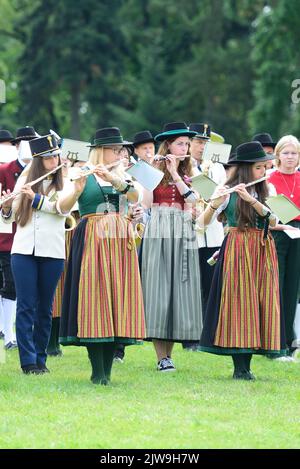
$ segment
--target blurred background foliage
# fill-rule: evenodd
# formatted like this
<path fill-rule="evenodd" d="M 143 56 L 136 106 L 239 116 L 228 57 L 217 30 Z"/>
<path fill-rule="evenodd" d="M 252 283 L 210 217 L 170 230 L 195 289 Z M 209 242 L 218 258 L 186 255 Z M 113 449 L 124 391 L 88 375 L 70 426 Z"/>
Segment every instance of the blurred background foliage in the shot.
<path fill-rule="evenodd" d="M 108 126 L 119 126 L 125 138 L 130 140 L 135 132 L 145 129 L 158 133 L 166 121 L 209 122 L 213 129 L 234 145 L 251 139 L 254 133 L 268 131 L 276 139 L 285 133 L 293 133 L 300 137 L 300 104 L 292 104 L 293 81 L 300 77 L 300 4 L 299 0 L 169 0 L 46 0 L 0 0 L 0 78 L 6 82 L 7 100 L 0 108 L 0 127 L 9 129 L 14 132 L 17 127 L 33 124 L 40 134 L 47 133 L 51 127 L 63 136 L 89 140 L 97 128 Z"/>

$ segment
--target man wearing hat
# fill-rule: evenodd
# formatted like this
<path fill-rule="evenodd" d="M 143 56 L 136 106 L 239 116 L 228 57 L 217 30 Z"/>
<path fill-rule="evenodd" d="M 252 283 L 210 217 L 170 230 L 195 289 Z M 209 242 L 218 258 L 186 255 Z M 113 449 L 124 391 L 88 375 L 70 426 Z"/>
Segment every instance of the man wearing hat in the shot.
<path fill-rule="evenodd" d="M 15 335 L 13 329 L 14 315 L 15 317 L 16 298 L 15 287 L 11 269 L 11 258 L 10 254 L 16 229 L 15 223 L 12 224 L 12 233 L 1 233 L 0 240 L 0 263 L 2 270 L 3 282 L 3 286 L 0 291 L 2 298 L 4 322 L 5 348 L 8 350 L 16 347 Z M 20 154 L 16 159 L 0 166 L 0 183 L 2 187 L 2 191 L 13 191 L 17 180 L 26 165 L 31 160 L 23 160 Z M 21 140 L 29 141 L 37 137 L 37 135 L 33 127 L 28 127 L 17 129 L 16 139 L 7 131 L 2 131 L 2 139 L 15 145 L 18 150 Z"/>
<path fill-rule="evenodd" d="M 276 144 L 269 133 L 260 133 L 253 136 L 252 141 L 256 141 L 260 142 L 264 150 L 267 155 L 274 156 L 274 158 L 267 161 L 266 166 L 267 173 L 270 173 L 274 165 L 273 164 L 275 158 L 274 151 Z"/>
<path fill-rule="evenodd" d="M 3 129 L 1 130 L 0 131 L 0 144 L 2 144 L 11 145 L 12 143 L 13 137 L 10 131 Z"/>
<path fill-rule="evenodd" d="M 211 286 L 214 270 L 214 266 L 209 265 L 207 262 L 220 247 L 224 238 L 223 224 L 216 219 L 204 229 L 197 230 L 197 238 L 199 250 L 199 256 L 201 275 L 201 286 L 203 306 L 203 310 L 205 311 Z M 209 161 L 203 161 L 203 153 L 206 143 L 210 141 L 211 129 L 209 125 L 204 123 L 193 123 L 189 125 L 189 129 L 198 132 L 192 139 L 191 146 L 191 155 L 194 160 L 196 168 L 195 169 L 196 173 L 204 173 L 218 185 L 225 183 L 226 177 L 226 173 L 222 164 Z M 184 348 L 195 351 L 198 347 L 185 345 Z"/>
<path fill-rule="evenodd" d="M 150 131 L 146 130 L 136 133 L 134 136 L 133 142 L 134 150 L 134 154 L 137 158 L 145 161 L 151 164 L 154 158 L 155 152 L 155 142 L 153 137 Z"/>
<path fill-rule="evenodd" d="M 7 163 L 8 163 L 16 159 L 17 155 L 15 148 L 12 143 L 13 137 L 11 133 L 7 130 L 0 130 L 0 164 Z"/>

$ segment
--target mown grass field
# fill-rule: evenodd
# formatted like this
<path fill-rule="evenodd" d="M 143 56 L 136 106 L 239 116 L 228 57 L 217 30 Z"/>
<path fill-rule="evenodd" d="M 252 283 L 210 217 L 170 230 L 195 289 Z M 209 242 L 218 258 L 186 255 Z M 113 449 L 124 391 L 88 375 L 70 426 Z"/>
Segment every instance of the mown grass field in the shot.
<path fill-rule="evenodd" d="M 141 346 L 127 347 L 125 363 L 113 365 L 112 385 L 106 387 L 94 385 L 89 381 L 90 367 L 85 348 L 68 347 L 63 349 L 63 358 L 50 358 L 47 363 L 52 373 L 41 376 L 27 376 L 20 373 L 17 350 L 6 354 L 6 362 L 0 365 L 0 448 L 93 448 L 97 449 L 132 448 L 179 448 L 300 448 L 300 363 L 277 363 L 262 357 L 254 357 L 252 369 L 258 379 L 254 382 L 233 381 L 231 359 L 198 352 L 184 352 L 179 344 L 175 346 L 174 360 L 177 367 L 177 373 L 159 374 L 155 368 L 155 358 L 152 345 L 148 343 Z"/>

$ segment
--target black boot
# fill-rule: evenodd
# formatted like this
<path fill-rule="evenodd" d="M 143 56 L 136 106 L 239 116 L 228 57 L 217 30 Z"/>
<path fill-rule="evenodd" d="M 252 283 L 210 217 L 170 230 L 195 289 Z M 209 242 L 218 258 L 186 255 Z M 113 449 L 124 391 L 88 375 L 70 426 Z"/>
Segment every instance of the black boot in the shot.
<path fill-rule="evenodd" d="M 250 371 L 250 363 L 252 356 L 253 355 L 249 354 L 238 353 L 232 355 L 233 362 L 234 364 L 234 368 L 233 379 L 240 380 L 251 380 L 255 379 L 251 372 Z M 250 355 L 250 360 L 249 358 Z"/>
<path fill-rule="evenodd" d="M 28 365 L 24 365 L 21 367 L 24 374 L 31 374 L 40 375 L 44 373 L 41 369 L 40 370 L 36 364 L 30 364 Z"/>
<path fill-rule="evenodd" d="M 115 342 L 108 342 L 103 344 L 103 348 L 104 352 L 103 351 L 104 363 L 104 370 L 107 383 L 106 384 L 110 383 L 112 365 L 113 363 L 114 354 L 116 349 L 116 346 Z"/>
<path fill-rule="evenodd" d="M 52 318 L 51 332 L 49 342 L 47 349 L 47 354 L 50 356 L 61 356 L 62 354 L 59 343 L 59 338 L 60 318 L 58 317 L 56 318 Z"/>
<path fill-rule="evenodd" d="M 253 373 L 251 372 L 250 365 L 252 357 L 252 354 L 248 353 L 250 354 L 246 353 L 248 354 L 244 354 L 244 361 L 246 369 L 248 373 L 250 381 L 251 380 L 255 380 L 255 377 Z"/>
<path fill-rule="evenodd" d="M 87 345 L 88 355 L 92 366 L 92 370 L 91 381 L 95 384 L 106 384 L 106 379 L 103 362 L 103 345 L 99 343 L 92 343 Z"/>

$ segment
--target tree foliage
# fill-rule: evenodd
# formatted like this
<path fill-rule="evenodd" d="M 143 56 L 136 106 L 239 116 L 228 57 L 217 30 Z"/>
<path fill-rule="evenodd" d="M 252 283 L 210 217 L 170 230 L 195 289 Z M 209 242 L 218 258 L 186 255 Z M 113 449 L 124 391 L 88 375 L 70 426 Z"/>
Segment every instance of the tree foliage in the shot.
<path fill-rule="evenodd" d="M 250 139 L 256 131 L 270 131 L 276 139 L 284 132 L 300 133 L 299 105 L 291 103 L 292 81 L 300 77 L 299 62 L 299 26 L 300 3 L 296 0 L 200 0 L 190 0 L 184 4 L 179 0 L 88 0 L 75 2 L 71 0 L 0 0 L 1 15 L 0 24 L 0 57 L 0 77 L 8 83 L 7 103 L 0 108 L 0 126 L 12 128 L 33 123 L 41 134 L 53 128 L 63 135 L 89 140 L 97 127 L 119 125 L 125 138 L 131 138 L 135 132 L 147 128 L 155 133 L 161 130 L 163 123 L 175 120 L 190 122 L 206 121 L 234 145 Z"/>

